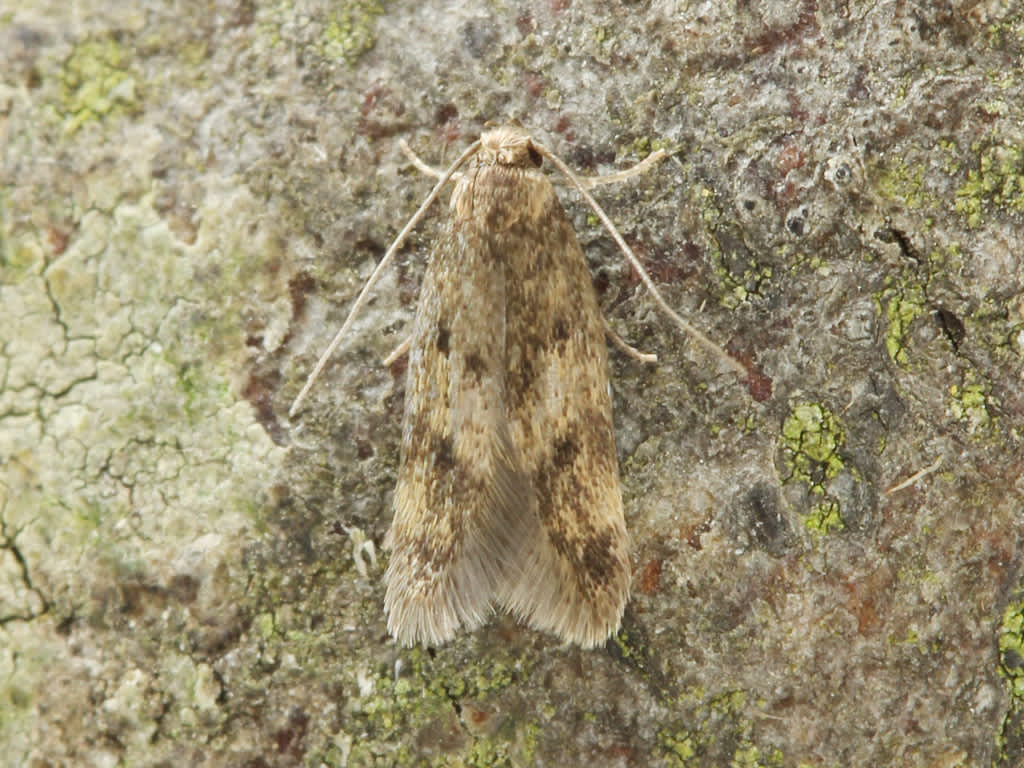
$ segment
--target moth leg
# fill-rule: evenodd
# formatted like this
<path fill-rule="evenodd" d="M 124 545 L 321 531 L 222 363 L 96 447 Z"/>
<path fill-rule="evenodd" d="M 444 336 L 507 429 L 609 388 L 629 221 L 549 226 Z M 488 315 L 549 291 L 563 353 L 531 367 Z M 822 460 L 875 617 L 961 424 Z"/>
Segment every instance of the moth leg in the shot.
<path fill-rule="evenodd" d="M 645 353 L 627 343 L 623 338 L 614 331 L 606 318 L 602 315 L 605 332 L 612 344 L 625 354 L 638 362 L 652 364 L 657 363 L 657 355 L 652 353 Z"/>
<path fill-rule="evenodd" d="M 412 335 L 410 334 L 387 356 L 383 362 L 384 367 L 389 367 L 396 361 L 408 353 L 412 342 Z"/>
<path fill-rule="evenodd" d="M 399 139 L 399 146 L 402 151 L 414 166 L 422 173 L 427 176 L 435 178 L 440 178 L 444 173 L 427 164 L 417 156 L 404 139 Z M 456 179 L 461 177 L 462 173 L 454 173 L 451 178 Z"/>
<path fill-rule="evenodd" d="M 730 368 L 748 382 L 750 376 L 746 367 L 694 326 L 685 320 L 668 305 L 652 279 L 605 212 L 587 190 L 584 184 L 560 158 L 541 145 L 535 145 L 535 149 L 544 157 L 550 160 L 578 190 L 584 199 L 598 217 L 638 275 L 656 303 L 665 315 L 671 319 L 682 331 L 693 338 L 713 354 L 725 366 Z M 648 157 L 659 160 L 668 155 L 659 150 Z M 637 168 L 644 167 L 643 162 Z"/>
<path fill-rule="evenodd" d="M 580 182 L 584 188 L 589 189 L 605 185 L 618 183 L 646 173 L 671 154 L 664 149 L 659 149 L 632 167 L 623 170 L 600 176 L 588 177 L 579 177 Z"/>

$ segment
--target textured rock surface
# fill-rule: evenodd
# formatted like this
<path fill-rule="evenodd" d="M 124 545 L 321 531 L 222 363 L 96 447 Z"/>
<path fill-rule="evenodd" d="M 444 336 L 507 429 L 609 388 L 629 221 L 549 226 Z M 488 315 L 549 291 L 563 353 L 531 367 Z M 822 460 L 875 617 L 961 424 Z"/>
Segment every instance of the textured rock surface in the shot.
<path fill-rule="evenodd" d="M 1020 592 L 1024 325 L 1024 19 L 1015 3 L 528 4 L 128 3 L 0 5 L 0 134 L 5 142 L 0 195 L 0 742 L 17 765 L 463 765 L 1012 766 L 1024 761 L 1024 595 Z M 754 387 L 719 369 L 652 307 L 610 240 L 568 191 L 565 196 L 611 323 L 661 363 L 646 368 L 612 351 L 613 395 L 627 518 L 634 540 L 634 592 L 621 634 L 598 652 L 564 648 L 505 617 L 436 651 L 398 651 L 383 629 L 380 543 L 389 521 L 404 389 L 403 371 L 378 362 L 404 337 L 434 225 L 421 226 L 294 424 L 284 417 L 291 399 L 370 269 L 431 186 L 397 152 L 400 137 L 437 166 L 452 160 L 490 120 L 518 119 L 581 173 L 609 172 L 663 145 L 679 151 L 649 175 L 598 195 L 673 304 L 760 374 Z"/>

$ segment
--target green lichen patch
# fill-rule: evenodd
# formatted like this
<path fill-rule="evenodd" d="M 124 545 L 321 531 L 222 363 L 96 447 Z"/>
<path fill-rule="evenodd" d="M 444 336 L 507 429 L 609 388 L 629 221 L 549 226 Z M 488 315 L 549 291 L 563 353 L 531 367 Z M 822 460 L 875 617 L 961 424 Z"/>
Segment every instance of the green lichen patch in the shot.
<path fill-rule="evenodd" d="M 674 148 L 671 142 L 666 139 L 661 137 L 638 136 L 631 142 L 619 147 L 618 152 L 619 156 L 644 158 L 652 153 L 661 149 L 671 152 Z"/>
<path fill-rule="evenodd" d="M 87 39 L 76 46 L 67 60 L 62 74 L 61 95 L 63 110 L 67 117 L 64 128 L 65 135 L 71 136 L 87 123 L 101 120 L 110 116 L 133 112 L 137 105 L 137 79 L 129 65 L 130 55 L 119 42 L 112 37 Z"/>
<path fill-rule="evenodd" d="M 778 768 L 787 764 L 780 748 L 756 743 L 753 725 L 743 714 L 747 706 L 747 694 L 741 690 L 721 693 L 703 703 L 703 714 L 695 717 L 690 722 L 667 724 L 658 731 L 657 739 L 661 754 L 661 764 L 673 768 L 684 768 L 709 765 L 721 765 L 733 768 Z"/>
<path fill-rule="evenodd" d="M 658 742 L 663 752 L 664 763 L 668 766 L 678 766 L 697 765 L 693 762 L 697 754 L 697 744 L 692 734 L 685 730 L 674 731 L 664 727 L 658 733 Z"/>
<path fill-rule="evenodd" d="M 1009 604 L 1004 611 L 999 631 L 998 645 L 1000 656 L 1000 672 L 1007 681 L 1010 694 L 1017 708 L 1024 708 L 1024 599 L 1017 599 Z"/>
<path fill-rule="evenodd" d="M 720 268 L 718 272 L 726 289 L 721 302 L 725 308 L 733 309 L 757 296 L 762 296 L 771 290 L 773 271 L 771 265 L 761 264 L 750 258 L 742 267 L 742 273 L 738 274 L 734 271 L 724 267 Z"/>
<path fill-rule="evenodd" d="M 516 716 L 509 706 L 516 701 L 514 689 L 524 684 L 530 673 L 528 660 L 499 651 L 474 656 L 471 662 L 447 649 L 432 653 L 417 648 L 402 652 L 398 666 L 380 665 L 371 669 L 356 665 L 343 670 L 344 687 L 355 692 L 345 703 L 344 733 L 351 737 L 350 764 L 500 766 L 532 763 L 540 730 L 536 723 Z"/>
<path fill-rule="evenodd" d="M 906 351 L 906 342 L 911 324 L 925 312 L 925 300 L 923 287 L 915 285 L 905 285 L 901 291 L 891 290 L 879 299 L 880 309 L 887 323 L 885 338 L 886 349 L 891 359 L 899 365 L 907 365 L 909 361 Z"/>
<path fill-rule="evenodd" d="M 612 639 L 613 642 L 622 660 L 638 669 L 643 670 L 647 659 L 647 654 L 645 649 L 635 645 L 636 638 L 630 634 L 627 630 L 621 629 Z"/>
<path fill-rule="evenodd" d="M 782 427 L 783 459 L 786 475 L 783 479 L 784 483 L 797 482 L 806 485 L 811 495 L 818 498 L 804 518 L 805 527 L 817 533 L 827 533 L 845 528 L 839 501 L 828 492 L 828 482 L 837 477 L 845 466 L 839 451 L 847 438 L 838 417 L 819 403 L 801 403 L 794 406 Z"/>
<path fill-rule="evenodd" d="M 804 516 L 803 520 L 806 528 L 816 533 L 825 534 L 845 529 L 845 523 L 840 513 L 840 506 L 838 501 L 830 498 L 820 503 L 813 505 L 810 513 Z"/>
<path fill-rule="evenodd" d="M 972 148 L 979 153 L 978 168 L 969 171 L 967 179 L 956 191 L 955 209 L 965 216 L 968 227 L 977 228 L 983 223 L 985 211 L 992 208 L 1019 214 L 1024 211 L 1024 153 L 1021 146 L 1007 143 L 995 143 L 988 146 Z"/>
<path fill-rule="evenodd" d="M 949 409 L 958 420 L 967 422 L 972 432 L 984 431 L 988 430 L 994 426 L 993 404 L 987 383 L 976 381 L 972 371 L 967 371 L 963 383 L 959 385 L 952 385 L 949 390 Z"/>
<path fill-rule="evenodd" d="M 873 177 L 878 179 L 877 189 L 884 198 L 895 202 L 907 210 L 917 210 L 933 206 L 939 202 L 928 189 L 924 180 L 925 164 L 911 161 L 905 156 L 897 156 L 889 160 L 888 164 L 875 170 Z"/>
<path fill-rule="evenodd" d="M 1002 621 L 998 631 L 999 667 L 1000 674 L 1006 681 L 1010 700 L 997 741 L 1001 753 L 992 765 L 1007 766 L 1019 764 L 1019 755 L 1024 749 L 1024 600 L 1019 594 L 1004 609 Z"/>
<path fill-rule="evenodd" d="M 802 403 L 796 405 L 783 424 L 782 434 L 786 455 L 785 459 L 790 481 L 796 480 L 816 487 L 838 475 L 843 466 L 838 450 L 846 440 L 842 425 L 834 414 L 819 403 Z"/>
<path fill-rule="evenodd" d="M 383 9 L 381 3 L 376 0 L 358 0 L 354 2 L 346 3 L 332 14 L 324 31 L 320 48 L 322 54 L 326 59 L 339 60 L 351 65 L 362 54 L 372 48 L 375 41 L 374 26 Z"/>

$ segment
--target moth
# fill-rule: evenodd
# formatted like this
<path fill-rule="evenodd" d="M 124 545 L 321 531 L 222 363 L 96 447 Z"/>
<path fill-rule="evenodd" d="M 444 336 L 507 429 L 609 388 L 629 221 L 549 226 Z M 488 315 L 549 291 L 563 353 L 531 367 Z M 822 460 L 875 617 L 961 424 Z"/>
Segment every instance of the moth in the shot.
<path fill-rule="evenodd" d="M 427 265 L 410 340 L 405 409 L 393 520 L 384 545 L 391 550 L 384 603 L 389 632 L 403 645 L 438 645 L 485 622 L 497 606 L 533 627 L 585 648 L 597 647 L 619 628 L 630 587 L 629 539 L 624 520 L 612 419 L 605 327 L 586 262 L 570 222 L 541 166 L 547 157 L 574 183 L 609 229 L 663 309 L 698 339 L 715 346 L 671 311 L 607 217 L 569 168 L 517 126 L 486 131 L 445 173 L 382 260 L 292 407 L 293 415 L 393 252 L 462 164 L 468 162 L 452 193 L 447 222 Z M 659 162 L 662 152 L 644 162 Z"/>

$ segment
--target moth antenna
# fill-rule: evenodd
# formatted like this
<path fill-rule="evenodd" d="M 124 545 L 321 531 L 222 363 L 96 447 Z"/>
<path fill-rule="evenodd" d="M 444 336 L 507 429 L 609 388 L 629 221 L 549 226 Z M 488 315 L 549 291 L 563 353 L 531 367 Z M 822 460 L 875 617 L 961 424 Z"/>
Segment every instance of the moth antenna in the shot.
<path fill-rule="evenodd" d="M 577 177 L 559 157 L 542 145 L 533 144 L 534 148 L 555 165 L 572 183 L 606 228 L 630 263 L 637 271 L 642 281 L 661 310 L 676 323 L 679 328 L 699 342 L 725 365 L 746 379 L 748 375 L 747 368 L 737 361 L 722 348 L 676 313 L 662 297 L 654 282 L 607 215 Z"/>
<path fill-rule="evenodd" d="M 635 176 L 647 173 L 651 167 L 659 163 L 671 154 L 666 149 L 660 149 L 650 154 L 640 162 L 629 168 L 605 175 L 585 177 L 576 177 L 585 188 L 590 189 L 600 186 L 619 183 Z"/>
<path fill-rule="evenodd" d="M 404 339 L 385 359 L 382 364 L 385 367 L 389 367 L 400 358 L 406 354 L 410 350 L 412 341 L 412 336 L 411 334 Z"/>
<path fill-rule="evenodd" d="M 412 150 L 404 139 L 399 139 L 399 147 L 409 160 L 420 172 L 429 177 L 436 178 L 442 178 L 443 172 L 436 169 L 425 162 Z M 461 174 L 454 174 L 449 178 L 457 179 L 461 177 Z"/>
<path fill-rule="evenodd" d="M 677 151 L 670 152 L 663 148 L 655 151 L 638 163 L 626 169 L 603 175 L 585 177 L 577 176 L 578 181 L 589 190 L 596 187 L 620 183 L 635 176 L 646 174 L 650 168 Z M 443 172 L 431 166 L 424 161 L 415 153 L 404 139 L 399 139 L 399 147 L 416 169 L 425 175 L 436 179 L 442 176 Z M 451 177 L 457 180 L 462 174 L 455 174 Z M 564 186 L 564 182 L 556 180 L 555 184 Z"/>
<path fill-rule="evenodd" d="M 422 217 L 460 166 L 479 150 L 481 143 L 478 139 L 466 149 L 441 177 L 420 207 L 413 215 L 391 245 L 369 278 L 358 296 L 342 326 L 318 361 L 289 410 L 289 418 L 293 418 L 298 411 L 308 393 L 351 326 L 357 313 L 365 303 L 369 292 L 378 280 L 382 272 L 410 232 Z"/>

